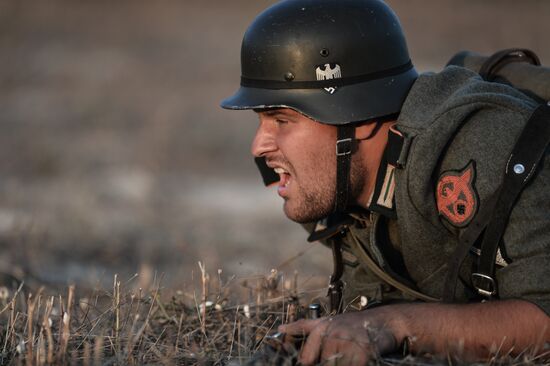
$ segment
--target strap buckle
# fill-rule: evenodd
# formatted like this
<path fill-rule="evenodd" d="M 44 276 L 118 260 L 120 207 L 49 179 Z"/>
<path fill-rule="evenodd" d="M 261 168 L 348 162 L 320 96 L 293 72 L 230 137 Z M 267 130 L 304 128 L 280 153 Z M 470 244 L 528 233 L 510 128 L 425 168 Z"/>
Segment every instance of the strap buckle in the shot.
<path fill-rule="evenodd" d="M 334 281 L 331 275 L 331 282 L 328 288 L 328 294 L 330 305 L 330 311 L 333 315 L 341 313 L 343 309 L 342 298 L 344 285 L 343 281 L 339 279 Z"/>
<path fill-rule="evenodd" d="M 497 288 L 495 280 L 491 277 L 487 275 L 480 273 L 472 273 L 472 283 L 475 288 L 479 294 L 488 298 L 489 298 L 497 294 Z"/>
<path fill-rule="evenodd" d="M 343 156 L 351 154 L 352 150 L 352 138 L 344 138 L 346 139 L 337 140 L 336 145 L 336 156 Z"/>

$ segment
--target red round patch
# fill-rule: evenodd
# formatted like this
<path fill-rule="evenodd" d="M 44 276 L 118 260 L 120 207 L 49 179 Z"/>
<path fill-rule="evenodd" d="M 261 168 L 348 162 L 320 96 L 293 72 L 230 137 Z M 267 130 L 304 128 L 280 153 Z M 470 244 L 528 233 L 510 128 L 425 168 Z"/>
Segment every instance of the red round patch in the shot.
<path fill-rule="evenodd" d="M 448 171 L 443 173 L 440 177 L 437 185 L 436 194 L 437 207 L 440 214 L 455 226 L 460 227 L 466 226 L 472 219 L 477 211 L 478 203 L 477 193 L 474 188 L 473 183 L 475 176 L 475 164 L 472 160 L 465 168 L 459 171 Z"/>

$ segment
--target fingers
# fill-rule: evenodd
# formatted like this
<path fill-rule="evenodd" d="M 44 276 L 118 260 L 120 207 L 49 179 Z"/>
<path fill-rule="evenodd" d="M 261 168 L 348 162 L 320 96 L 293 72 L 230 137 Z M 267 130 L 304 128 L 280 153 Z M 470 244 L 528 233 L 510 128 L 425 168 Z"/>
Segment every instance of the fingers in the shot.
<path fill-rule="evenodd" d="M 332 331 L 331 332 L 329 327 L 329 332 L 324 338 L 321 350 L 321 355 L 320 360 L 325 362 L 328 365 L 340 365 L 359 366 L 366 365 L 369 359 L 370 352 L 369 345 L 355 339 L 350 335 L 338 330 Z"/>
<path fill-rule="evenodd" d="M 323 318 L 311 320 L 302 320 L 279 327 L 279 331 L 286 333 L 285 342 L 298 346 L 298 340 L 300 336 L 308 336 L 302 346 L 299 358 L 300 363 L 304 365 L 314 365 L 321 361 L 326 361 L 328 365 L 334 364 L 357 365 L 365 365 L 369 359 L 374 358 L 377 354 L 389 352 L 396 349 L 395 339 L 392 332 L 377 324 L 370 324 L 365 319 L 366 313 L 351 313 L 328 318 Z"/>
<path fill-rule="evenodd" d="M 313 329 L 319 325 L 323 318 L 310 320 L 302 319 L 295 322 L 282 325 L 278 327 L 278 331 L 281 332 L 292 335 L 308 335 Z"/>
<path fill-rule="evenodd" d="M 300 363 L 306 365 L 311 365 L 316 363 L 319 358 L 324 334 L 327 326 L 329 322 L 328 318 L 321 318 L 317 319 L 307 320 L 304 319 L 291 323 L 279 326 L 278 331 L 286 333 L 285 342 L 292 342 L 301 336 L 307 336 L 307 337 L 300 353 Z"/>
<path fill-rule="evenodd" d="M 321 353 L 326 345 L 324 345 L 325 338 L 327 334 L 327 329 L 329 324 L 332 319 L 328 318 L 322 318 L 317 322 L 317 326 L 311 330 L 303 347 L 302 348 L 299 359 L 301 364 L 306 365 L 312 365 L 317 363 L 320 357 Z M 332 348 L 328 344 L 329 349 Z"/>

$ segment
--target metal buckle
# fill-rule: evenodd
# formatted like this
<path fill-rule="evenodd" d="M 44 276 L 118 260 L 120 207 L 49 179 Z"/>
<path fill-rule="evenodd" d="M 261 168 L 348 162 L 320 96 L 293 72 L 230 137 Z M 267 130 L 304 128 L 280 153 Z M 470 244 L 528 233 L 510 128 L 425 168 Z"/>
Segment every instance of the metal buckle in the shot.
<path fill-rule="evenodd" d="M 480 295 L 487 297 L 490 297 L 496 295 L 497 291 L 496 290 L 496 285 L 495 281 L 492 277 L 479 273 L 472 273 L 472 283 Z M 477 285 L 481 285 L 484 280 L 489 282 L 485 282 L 489 285 L 487 290 Z M 481 281 L 483 281 L 480 283 L 476 284 L 476 278 Z"/>
<path fill-rule="evenodd" d="M 352 138 L 345 138 L 347 139 L 337 140 L 336 145 L 336 155 L 339 156 L 343 156 L 351 154 L 352 150 Z"/>

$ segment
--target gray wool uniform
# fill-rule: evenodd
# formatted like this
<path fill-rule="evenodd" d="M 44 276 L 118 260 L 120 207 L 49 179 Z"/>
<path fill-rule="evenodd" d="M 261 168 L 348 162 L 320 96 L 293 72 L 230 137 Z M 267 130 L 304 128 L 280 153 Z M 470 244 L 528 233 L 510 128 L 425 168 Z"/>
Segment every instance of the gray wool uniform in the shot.
<path fill-rule="evenodd" d="M 449 259 L 458 244 L 458 239 L 502 182 L 505 167 L 514 143 L 537 104 L 522 93 L 505 85 L 485 82 L 475 73 L 459 67 L 449 67 L 439 73 L 422 74 L 413 85 L 391 134 L 399 135 L 404 142 L 399 152 L 403 166 L 383 160 L 378 172 L 377 183 L 368 211 L 351 214 L 356 219 L 348 228 L 373 260 L 390 276 L 415 289 L 434 298 L 442 298 Z M 496 278 L 499 299 L 524 299 L 537 305 L 550 315 L 550 152 L 548 148 L 530 183 L 525 187 L 513 209 L 497 254 Z M 364 295 L 370 302 L 386 302 L 411 299 L 377 278 L 359 259 L 355 242 L 348 234 L 341 238 L 344 251 L 344 300 L 347 305 Z M 471 285 L 471 275 L 476 259 L 475 247 L 461 266 L 456 295 L 457 302 L 478 301 Z M 323 226 L 318 223 L 315 231 Z"/>

